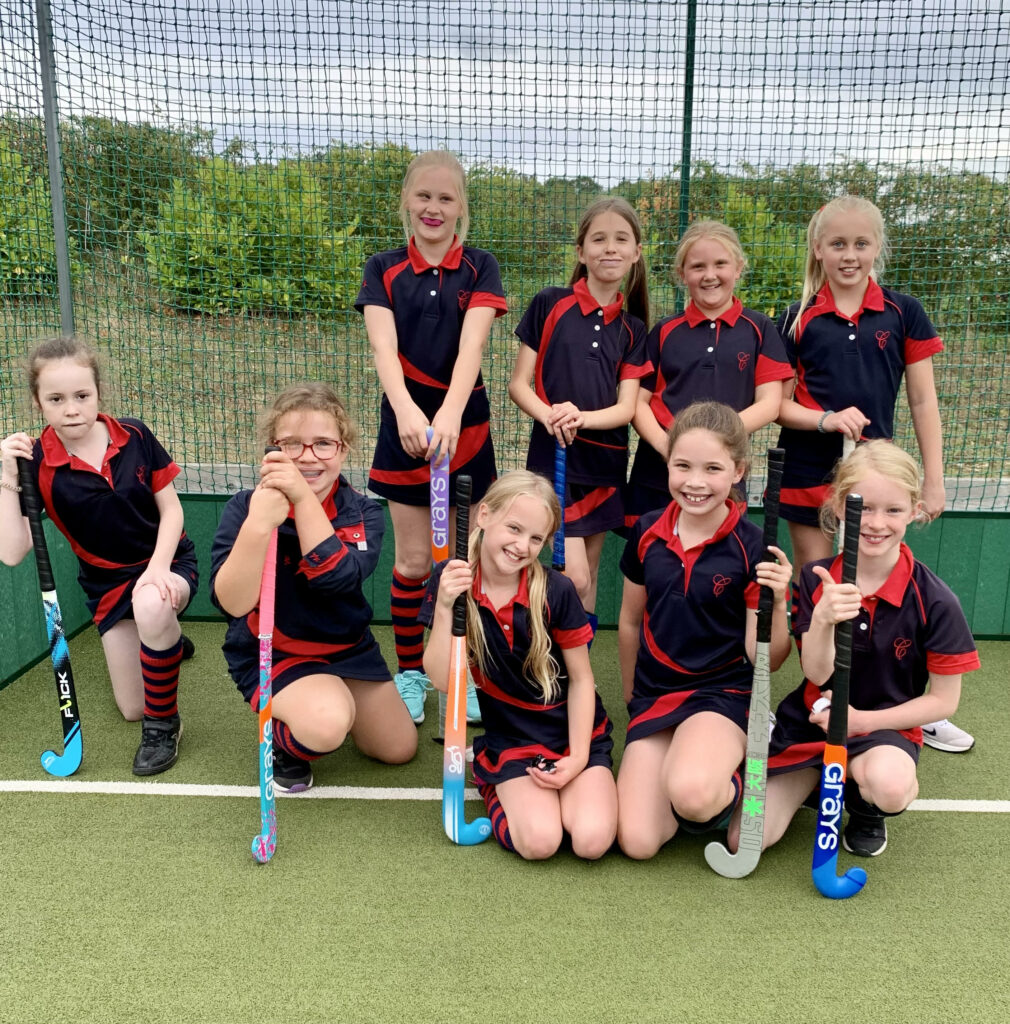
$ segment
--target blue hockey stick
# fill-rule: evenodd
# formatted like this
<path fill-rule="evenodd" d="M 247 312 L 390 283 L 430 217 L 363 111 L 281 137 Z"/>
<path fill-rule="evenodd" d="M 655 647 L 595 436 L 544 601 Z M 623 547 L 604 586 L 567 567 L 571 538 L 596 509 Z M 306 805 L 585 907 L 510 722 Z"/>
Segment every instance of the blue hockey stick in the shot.
<path fill-rule="evenodd" d="M 554 480 L 554 490 L 561 507 L 561 523 L 554 536 L 552 556 L 552 568 L 563 572 L 566 566 L 565 543 L 565 518 L 566 478 L 566 449 L 555 439 Z"/>

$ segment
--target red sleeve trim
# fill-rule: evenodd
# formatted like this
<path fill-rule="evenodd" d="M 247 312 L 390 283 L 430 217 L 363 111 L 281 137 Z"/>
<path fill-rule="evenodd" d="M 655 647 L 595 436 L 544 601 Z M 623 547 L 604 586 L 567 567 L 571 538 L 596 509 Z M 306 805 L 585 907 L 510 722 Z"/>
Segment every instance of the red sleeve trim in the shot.
<path fill-rule="evenodd" d="M 944 350 L 942 338 L 934 337 L 924 340 L 906 339 L 904 349 L 905 361 L 906 365 L 926 359 Z"/>
<path fill-rule="evenodd" d="M 593 638 L 593 631 L 587 623 L 575 629 L 566 630 L 558 629 L 552 630 L 552 636 L 563 650 L 572 649 L 589 644 Z"/>
<path fill-rule="evenodd" d="M 173 461 L 168 466 L 152 471 L 151 478 L 151 484 L 152 492 L 156 493 L 172 482 L 178 476 L 181 471 L 180 467 Z"/>
<path fill-rule="evenodd" d="M 755 374 L 755 386 L 767 383 L 792 379 L 796 375 L 790 363 L 773 360 L 763 354 L 758 356 Z"/>
<path fill-rule="evenodd" d="M 507 302 L 504 296 L 497 295 L 493 293 L 475 291 L 471 295 L 467 308 L 491 308 L 496 310 L 496 317 L 503 315 L 507 312 Z"/>
<path fill-rule="evenodd" d="M 654 371 L 651 362 L 647 362 L 639 367 L 631 364 L 622 364 L 618 379 L 620 381 L 628 379 L 640 379 L 650 375 Z"/>
<path fill-rule="evenodd" d="M 760 585 L 755 581 L 750 581 L 746 586 L 744 595 L 746 607 L 751 610 L 756 610 L 758 606 L 760 591 Z"/>
<path fill-rule="evenodd" d="M 333 570 L 339 563 L 349 553 L 347 547 L 342 545 L 340 549 L 322 561 L 317 564 L 311 564 L 304 557 L 301 561 L 298 571 L 308 579 L 314 579 Z"/>
<path fill-rule="evenodd" d="M 977 651 L 949 654 L 944 654 L 927 650 L 927 668 L 929 672 L 938 675 L 956 675 L 980 669 L 980 661 Z"/>

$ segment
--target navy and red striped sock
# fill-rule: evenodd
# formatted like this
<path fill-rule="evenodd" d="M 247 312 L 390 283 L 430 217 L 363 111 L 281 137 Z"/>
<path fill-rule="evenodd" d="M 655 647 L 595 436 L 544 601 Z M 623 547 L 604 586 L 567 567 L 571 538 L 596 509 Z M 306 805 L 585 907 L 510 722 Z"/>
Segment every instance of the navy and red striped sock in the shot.
<path fill-rule="evenodd" d="M 394 568 L 390 594 L 391 614 L 398 668 L 399 672 L 411 670 L 423 671 L 422 661 L 424 627 L 417 622 L 430 574 L 413 579 L 402 576 Z"/>
<path fill-rule="evenodd" d="M 294 736 L 289 726 L 283 721 L 273 718 L 273 740 L 274 744 L 288 754 L 304 761 L 314 761 L 323 756 L 325 752 L 316 751 L 299 742 Z"/>
<path fill-rule="evenodd" d="M 492 826 L 493 832 L 498 843 L 507 851 L 516 852 L 512 841 L 506 817 L 493 784 L 477 782 L 477 788 L 479 793 L 484 800 Z"/>
<path fill-rule="evenodd" d="M 177 697 L 180 665 L 183 659 L 183 645 L 180 637 L 173 646 L 165 650 L 154 650 L 141 643 L 140 648 L 140 661 L 144 692 L 144 705 L 143 714 L 150 717 L 165 718 L 178 714 Z"/>

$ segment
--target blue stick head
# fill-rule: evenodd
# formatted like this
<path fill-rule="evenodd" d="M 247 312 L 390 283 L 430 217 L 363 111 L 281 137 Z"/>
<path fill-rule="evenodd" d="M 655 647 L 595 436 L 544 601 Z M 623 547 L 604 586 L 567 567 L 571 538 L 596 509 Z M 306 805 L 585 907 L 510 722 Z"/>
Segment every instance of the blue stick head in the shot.
<path fill-rule="evenodd" d="M 42 766 L 48 774 L 58 777 L 67 777 L 75 773 L 79 768 L 82 762 L 83 749 L 82 736 L 79 723 L 75 723 L 71 731 L 65 739 L 63 754 L 58 754 L 51 750 L 45 751 L 40 758 Z"/>

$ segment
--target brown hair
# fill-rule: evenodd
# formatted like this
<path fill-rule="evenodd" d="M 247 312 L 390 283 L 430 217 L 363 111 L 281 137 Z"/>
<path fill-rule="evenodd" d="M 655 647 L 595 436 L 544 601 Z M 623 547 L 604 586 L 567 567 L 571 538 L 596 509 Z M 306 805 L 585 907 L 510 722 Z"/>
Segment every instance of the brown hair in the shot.
<path fill-rule="evenodd" d="M 440 167 L 448 169 L 456 179 L 456 186 L 461 206 L 456 232 L 460 244 L 464 243 L 469 227 L 469 212 L 465 174 L 462 166 L 456 156 L 445 150 L 432 150 L 420 154 L 413 159 L 408 166 L 402 184 L 400 202 L 400 216 L 407 239 L 411 237 L 410 217 L 407 208 L 409 190 L 416 175 L 429 168 Z"/>
<path fill-rule="evenodd" d="M 684 435 L 693 430 L 705 430 L 716 436 L 730 455 L 735 465 L 743 464 L 745 476 L 749 468 L 749 435 L 738 413 L 729 406 L 715 401 L 694 402 L 678 413 L 668 434 L 667 461 L 671 458 L 675 444 Z M 731 491 L 731 497 L 737 501 L 746 501 L 746 496 L 735 484 Z"/>
<path fill-rule="evenodd" d="M 339 433 L 339 439 L 352 447 L 357 438 L 357 430 L 346 409 L 333 388 L 326 383 L 313 381 L 292 385 L 282 390 L 260 417 L 258 431 L 261 443 L 265 445 L 273 442 L 276 438 L 276 426 L 281 417 L 289 413 L 310 410 L 325 412 L 333 416 Z"/>
<path fill-rule="evenodd" d="M 541 689 L 545 704 L 556 700 L 560 693 L 559 679 L 560 667 L 550 653 L 551 643 L 546 608 L 547 570 L 535 559 L 527 568 L 527 584 L 529 599 L 530 646 L 523 665 L 524 678 Z M 504 514 L 519 496 L 528 495 L 541 500 L 550 517 L 546 544 L 561 525 L 562 509 L 551 484 L 544 476 L 525 470 L 515 470 L 505 474 L 491 485 L 481 503 L 492 515 Z M 471 592 L 467 598 L 467 630 L 469 654 L 483 674 L 487 674 L 490 653 L 476 602 Z M 470 565 L 475 567 L 479 564 L 484 534 L 483 530 L 476 530 L 470 535 L 468 553 Z"/>
<path fill-rule="evenodd" d="M 47 363 L 64 359 L 71 359 L 81 365 L 91 368 L 99 398 L 102 394 L 101 374 L 100 365 L 97 354 L 89 344 L 76 336 L 55 336 L 41 341 L 28 356 L 27 374 L 29 390 L 34 401 L 38 404 L 38 380 L 40 372 Z"/>
<path fill-rule="evenodd" d="M 642 244 L 642 229 L 636 212 L 628 201 L 618 196 L 603 196 L 592 203 L 584 212 L 579 222 L 575 242 L 576 247 L 583 246 L 593 220 L 602 213 L 614 212 L 627 222 L 637 243 Z M 625 308 L 648 327 L 649 317 L 649 305 L 646 262 L 644 252 L 629 270 L 626 281 Z M 587 267 L 577 259 L 568 282 L 569 287 L 588 275 Z"/>

